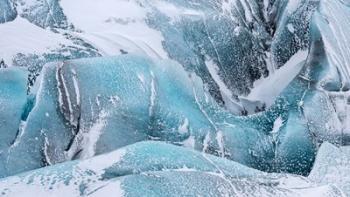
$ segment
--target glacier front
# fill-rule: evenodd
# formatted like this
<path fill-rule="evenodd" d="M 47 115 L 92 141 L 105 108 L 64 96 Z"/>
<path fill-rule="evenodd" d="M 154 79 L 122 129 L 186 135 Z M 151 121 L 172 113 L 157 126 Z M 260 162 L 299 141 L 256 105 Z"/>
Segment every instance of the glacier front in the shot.
<path fill-rule="evenodd" d="M 350 111 L 350 58 L 350 2 L 346 0 L 110 0 L 97 1 L 92 0 L 0 0 L 0 195 L 5 196 L 194 196 L 350 196 L 349 174 Z"/>

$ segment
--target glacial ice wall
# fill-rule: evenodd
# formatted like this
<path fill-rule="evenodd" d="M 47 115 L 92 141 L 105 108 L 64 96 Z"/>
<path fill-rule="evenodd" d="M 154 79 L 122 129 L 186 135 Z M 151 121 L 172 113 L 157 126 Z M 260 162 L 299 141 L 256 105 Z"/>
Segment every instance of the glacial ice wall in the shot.
<path fill-rule="evenodd" d="M 178 0 L 147 1 L 143 0 L 119 1 L 106 0 L 99 3 L 92 0 L 0 1 L 0 11 L 4 11 L 0 19 L 0 141 L 0 195 L 14 196 L 35 190 L 39 196 L 70 194 L 76 196 L 115 194 L 121 196 L 198 194 L 206 196 L 261 195 L 306 196 L 310 195 L 349 196 L 348 166 L 348 146 L 350 142 L 349 79 L 349 31 L 350 3 L 346 0 L 273 0 L 269 1 L 237 0 L 232 1 Z"/>

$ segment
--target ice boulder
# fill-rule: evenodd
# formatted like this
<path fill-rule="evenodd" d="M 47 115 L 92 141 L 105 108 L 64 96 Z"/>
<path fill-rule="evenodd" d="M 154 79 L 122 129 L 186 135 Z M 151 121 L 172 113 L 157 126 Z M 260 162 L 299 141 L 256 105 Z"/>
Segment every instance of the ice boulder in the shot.
<path fill-rule="evenodd" d="M 40 79 L 34 105 L 26 120 L 26 124 L 16 141 L 15 145 L 2 156 L 8 161 L 3 168 L 2 176 L 9 175 L 75 159 L 82 159 L 105 153 L 136 142 L 148 140 L 166 141 L 234 160 L 243 164 L 263 170 L 272 169 L 270 160 L 275 157 L 272 139 L 274 129 L 279 131 L 279 127 L 273 128 L 278 117 L 282 117 L 285 122 L 288 118 L 288 112 L 297 107 L 297 99 L 302 96 L 303 90 L 298 86 L 291 85 L 289 97 L 287 93 L 276 104 L 266 112 L 256 115 L 245 117 L 234 116 L 216 103 L 209 93 L 201 79 L 193 73 L 188 73 L 178 63 L 171 61 L 156 61 L 144 57 L 132 55 L 123 55 L 118 57 L 84 59 L 52 63 L 45 66 Z M 300 145 L 291 139 L 282 141 L 281 145 L 291 143 L 285 153 L 291 153 Z M 281 153 L 280 157 L 284 158 L 294 164 L 298 164 L 298 159 Z M 305 169 L 293 168 L 289 172 L 304 173 Z M 290 128 L 298 127 L 299 121 L 291 121 Z M 304 133 L 309 131 L 304 127 L 300 131 Z M 314 151 L 312 148 L 304 151 Z"/>
<path fill-rule="evenodd" d="M 8 163 L 6 168 L 8 173 L 15 173 L 78 158 L 87 158 L 103 153 L 140 141 L 149 139 L 167 141 L 218 154 L 224 156 L 225 149 L 222 143 L 223 138 L 216 121 L 232 115 L 218 106 L 206 91 L 200 79 L 194 75 L 190 77 L 179 64 L 169 61 L 154 62 L 146 58 L 129 55 L 107 58 L 85 59 L 53 63 L 46 66 L 42 74 L 34 106 L 27 119 L 21 138 L 17 140 L 16 145 L 9 150 L 7 158 Z M 237 125 L 238 129 L 232 138 L 247 136 L 244 125 Z M 260 136 L 259 131 L 250 128 L 251 135 L 248 139 L 247 146 L 255 141 L 255 135 Z M 248 147 L 236 149 L 248 155 Z M 245 160 L 249 161 L 249 157 L 237 157 Z M 238 144 L 232 147 L 240 147 Z"/>

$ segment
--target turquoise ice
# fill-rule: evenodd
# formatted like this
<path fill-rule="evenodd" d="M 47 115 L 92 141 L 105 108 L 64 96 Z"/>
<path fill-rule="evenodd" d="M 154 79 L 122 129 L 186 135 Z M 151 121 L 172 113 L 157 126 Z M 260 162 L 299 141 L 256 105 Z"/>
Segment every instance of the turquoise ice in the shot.
<path fill-rule="evenodd" d="M 126 196 L 180 196 L 184 195 L 193 196 L 227 196 L 235 195 L 250 196 L 254 195 L 269 196 L 281 195 L 286 196 L 306 196 L 315 192 L 321 195 L 338 196 L 342 194 L 342 190 L 333 185 L 321 184 L 300 176 L 284 174 L 271 174 L 259 171 L 222 158 L 161 142 L 153 142 L 149 141 L 136 143 L 106 154 L 95 157 L 87 160 L 67 162 L 6 178 L 0 180 L 1 195 L 6 196 L 22 195 L 29 192 L 36 192 L 36 195 L 97 196 L 105 195 Z M 320 151 L 329 150 L 329 145 L 325 145 Z"/>
<path fill-rule="evenodd" d="M 28 1 L 16 0 L 17 4 L 0 0 L 0 11 L 4 10 L 0 23 L 8 23 L 16 17 L 22 17 L 29 21 L 29 25 L 35 25 L 72 42 L 72 46 L 60 46 L 41 54 L 18 54 L 9 62 L 4 62 L 10 68 L 0 68 L 0 195 L 9 196 L 24 195 L 28 192 L 36 192 L 38 196 L 56 195 L 87 196 L 109 195 L 113 193 L 117 196 L 180 196 L 190 195 L 213 196 L 251 195 L 268 196 L 306 196 L 310 195 L 343 196 L 350 195 L 348 175 L 350 134 L 350 69 L 349 27 L 350 19 L 350 3 L 346 0 L 292 0 L 256 1 L 252 0 L 218 1 L 195 0 L 129 1 L 144 15 L 125 19 L 109 18 L 102 22 L 129 28 L 136 24 L 157 35 L 151 39 L 161 45 L 155 50 L 144 40 L 127 40 L 127 35 L 115 36 L 116 42 L 124 47 L 123 42 L 134 45 L 119 50 L 119 55 L 109 56 L 100 47 L 82 37 L 102 39 L 97 32 L 95 37 L 71 23 L 60 1 Z M 153 56 L 133 53 L 132 47 L 152 52 Z M 5 49 L 0 51 L 0 56 L 7 53 Z"/>

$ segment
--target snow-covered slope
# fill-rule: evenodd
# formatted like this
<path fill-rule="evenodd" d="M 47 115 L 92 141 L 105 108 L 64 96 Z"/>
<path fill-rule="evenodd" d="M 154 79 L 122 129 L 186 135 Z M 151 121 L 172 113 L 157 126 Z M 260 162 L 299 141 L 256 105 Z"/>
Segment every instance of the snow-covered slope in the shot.
<path fill-rule="evenodd" d="M 147 14 L 147 10 L 145 8 L 135 1 L 127 1 L 123 0 L 119 1 L 109 0 L 103 0 L 98 2 L 91 0 L 79 0 L 75 1 L 63 0 L 60 3 L 67 18 L 77 29 L 81 30 L 81 32 L 75 34 L 92 44 L 96 48 L 104 55 L 109 56 L 127 53 L 137 53 L 149 56 L 155 58 L 166 58 L 167 55 L 162 46 L 163 37 L 160 32 L 151 28 L 146 24 Z M 86 17 L 81 17 L 82 14 Z"/>
<path fill-rule="evenodd" d="M 50 52 L 59 49 L 65 45 L 70 45 L 75 46 L 73 42 L 64 37 L 63 35 L 54 33 L 47 29 L 43 29 L 35 25 L 20 17 L 18 17 L 13 21 L 9 22 L 2 25 L 0 25 L 0 31 L 2 35 L 0 38 L 1 48 L 0 55 L 3 60 L 7 63 L 11 63 L 13 59 L 16 55 L 20 53 L 25 54 L 42 54 Z"/>

